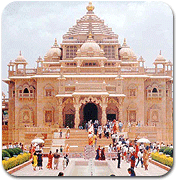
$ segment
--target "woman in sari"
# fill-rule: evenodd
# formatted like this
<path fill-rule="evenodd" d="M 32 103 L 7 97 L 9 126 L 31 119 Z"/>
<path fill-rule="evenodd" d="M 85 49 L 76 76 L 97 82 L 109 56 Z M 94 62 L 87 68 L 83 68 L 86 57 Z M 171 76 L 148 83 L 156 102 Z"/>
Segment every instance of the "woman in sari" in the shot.
<path fill-rule="evenodd" d="M 101 153 L 101 160 L 105 160 L 105 148 L 102 148 Z"/>
<path fill-rule="evenodd" d="M 50 153 L 48 155 L 48 162 L 47 167 L 48 169 L 52 169 L 52 162 L 53 156 L 51 150 Z"/>
<path fill-rule="evenodd" d="M 114 118 L 113 123 L 113 132 L 116 133 L 118 128 L 116 120 Z"/>
<path fill-rule="evenodd" d="M 145 167 L 145 170 L 148 170 L 148 166 L 149 156 L 150 155 L 149 151 L 149 147 L 147 146 L 144 151 L 143 158 L 143 163 Z"/>
<path fill-rule="evenodd" d="M 36 171 L 37 163 L 37 156 L 36 152 L 35 153 L 34 151 L 32 164 L 34 171 Z"/>

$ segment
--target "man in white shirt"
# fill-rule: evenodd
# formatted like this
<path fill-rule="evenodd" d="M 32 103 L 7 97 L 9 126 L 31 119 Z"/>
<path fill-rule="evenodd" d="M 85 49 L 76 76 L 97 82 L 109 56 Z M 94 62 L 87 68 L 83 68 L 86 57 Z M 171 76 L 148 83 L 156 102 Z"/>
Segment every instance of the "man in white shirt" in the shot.
<path fill-rule="evenodd" d="M 138 152 L 137 157 L 138 155 L 138 160 L 136 166 L 135 165 L 136 169 L 139 163 L 140 160 L 141 162 L 141 166 L 143 169 L 143 151 L 141 150 L 139 151 Z"/>

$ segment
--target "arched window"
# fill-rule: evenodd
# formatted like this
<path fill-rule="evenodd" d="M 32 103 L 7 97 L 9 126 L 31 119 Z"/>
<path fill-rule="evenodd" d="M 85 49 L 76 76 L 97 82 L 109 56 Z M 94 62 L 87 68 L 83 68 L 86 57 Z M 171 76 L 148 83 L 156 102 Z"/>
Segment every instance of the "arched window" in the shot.
<path fill-rule="evenodd" d="M 153 91 L 151 92 L 156 93 L 158 92 L 157 89 L 158 88 L 153 88 Z"/>
<path fill-rule="evenodd" d="M 29 93 L 29 91 L 26 87 L 23 92 L 24 93 Z"/>
<path fill-rule="evenodd" d="M 46 85 L 44 89 L 45 89 L 45 96 L 50 96 L 48 97 L 53 96 L 54 92 L 54 91 L 53 87 L 49 84 L 47 85 Z"/>

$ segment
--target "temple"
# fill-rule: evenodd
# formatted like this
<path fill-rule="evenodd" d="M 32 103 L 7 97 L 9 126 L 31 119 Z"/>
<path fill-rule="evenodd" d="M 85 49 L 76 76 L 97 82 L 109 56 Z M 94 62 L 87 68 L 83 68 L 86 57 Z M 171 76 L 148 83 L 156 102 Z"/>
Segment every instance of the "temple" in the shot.
<path fill-rule="evenodd" d="M 8 123 L 8 136 L 4 142 L 22 142 L 29 145 L 30 140 L 38 136 L 50 141 L 52 138 L 51 133 L 56 129 L 68 126 L 75 129 L 80 126 L 84 126 L 87 121 L 98 119 L 103 126 L 109 120 L 115 119 L 123 122 L 124 132 L 127 132 L 129 137 L 133 138 L 142 137 L 146 137 L 153 141 L 163 141 L 170 144 L 173 140 L 173 125 L 172 110 L 173 106 L 172 97 L 172 86 L 173 82 L 172 73 L 172 63 L 164 58 L 160 52 L 155 59 L 153 64 L 155 68 L 149 68 L 145 67 L 145 61 L 142 56 L 138 58 L 128 44 L 128 42 L 125 38 L 122 46 L 119 42 L 118 35 L 113 32 L 94 12 L 95 7 L 90 2 L 87 8 L 87 12 L 81 19 L 77 20 L 75 25 L 64 35 L 62 41 L 59 45 L 57 39 L 43 58 L 39 57 L 37 60 L 37 68 L 27 68 L 27 61 L 20 52 L 18 57 L 14 61 L 10 61 L 8 65 L 8 78 L 3 80 L 9 87 L 9 97 L 8 112 L 9 116 Z"/>

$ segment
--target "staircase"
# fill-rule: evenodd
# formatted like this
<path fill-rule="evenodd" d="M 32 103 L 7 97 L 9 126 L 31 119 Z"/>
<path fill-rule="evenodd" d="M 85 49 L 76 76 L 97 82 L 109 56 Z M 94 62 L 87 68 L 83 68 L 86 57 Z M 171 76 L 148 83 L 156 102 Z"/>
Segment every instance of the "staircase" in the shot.
<path fill-rule="evenodd" d="M 70 152 L 84 152 L 84 149 L 87 144 L 88 146 L 88 132 L 85 131 L 87 130 L 83 130 L 71 129 L 70 136 L 70 138 L 69 139 L 65 139 L 65 145 L 68 144 L 70 148 Z M 100 139 L 98 138 L 96 146 L 96 149 L 99 145 L 107 148 L 108 145 L 113 143 L 111 139 L 108 139 L 104 137 L 103 137 Z"/>
<path fill-rule="evenodd" d="M 54 132 L 52 135 L 52 139 L 46 139 L 45 142 L 45 152 L 47 148 L 47 152 L 45 153 L 49 153 L 50 149 L 53 152 L 55 152 L 57 148 L 59 151 L 61 144 L 63 148 L 63 150 L 68 143 L 70 153 L 71 152 L 84 152 L 84 149 L 87 144 L 88 146 L 88 132 L 85 131 L 87 130 L 71 129 L 70 132 L 70 138 L 68 139 L 67 140 L 65 136 L 66 132 L 66 129 L 63 129 L 62 132 L 62 138 L 59 137 L 59 133 L 58 132 Z M 112 142 L 111 138 L 108 139 L 104 137 L 103 136 L 100 140 L 98 137 L 97 141 L 96 148 L 100 145 L 101 147 L 105 147 L 105 148 L 107 152 L 107 146 L 108 148 L 109 144 L 112 144 Z"/>

